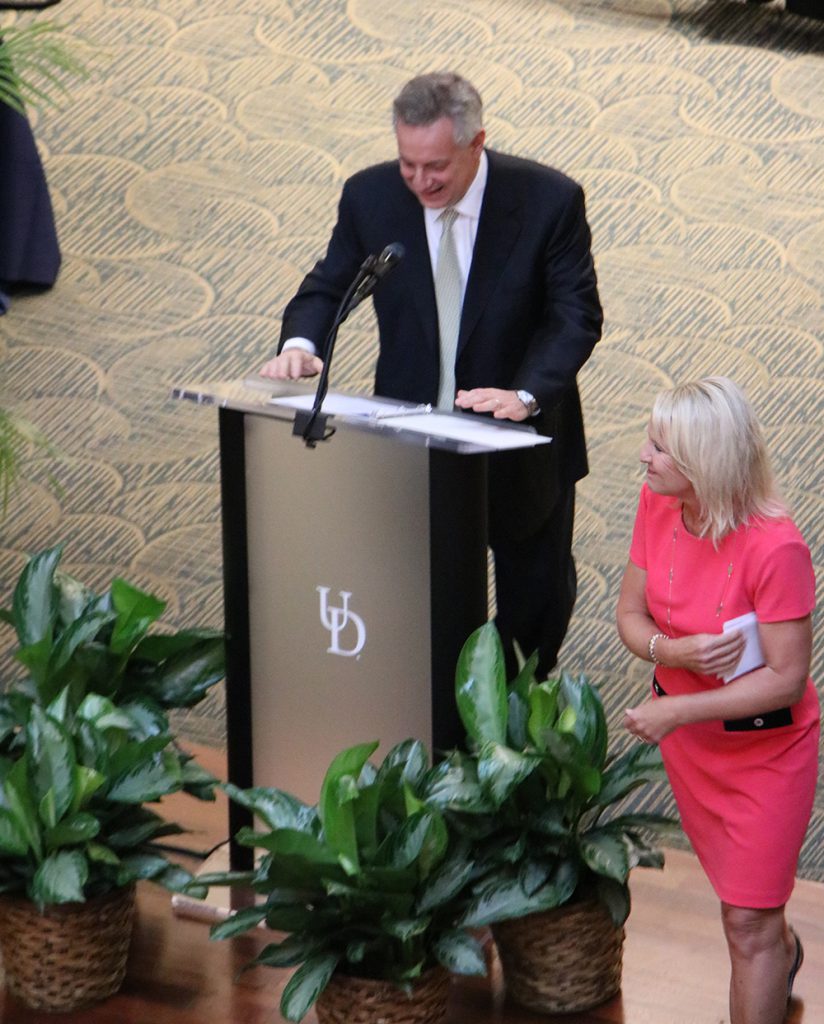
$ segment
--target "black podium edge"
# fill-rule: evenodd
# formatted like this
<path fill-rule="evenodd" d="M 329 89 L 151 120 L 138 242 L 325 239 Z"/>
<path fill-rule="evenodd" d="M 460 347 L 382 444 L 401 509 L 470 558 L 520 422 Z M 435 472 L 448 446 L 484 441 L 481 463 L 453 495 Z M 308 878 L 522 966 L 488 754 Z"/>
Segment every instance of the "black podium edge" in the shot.
<path fill-rule="evenodd" d="M 243 412 L 223 407 L 219 410 L 220 477 L 224 595 L 224 617 L 226 637 L 226 696 L 225 705 L 227 761 L 227 777 L 232 783 L 242 789 L 253 786 L 252 715 L 246 481 L 245 436 L 245 416 Z M 235 837 L 240 829 L 253 825 L 253 815 L 230 799 L 228 814 L 231 870 L 251 870 L 254 863 L 254 850 L 236 843 Z"/>

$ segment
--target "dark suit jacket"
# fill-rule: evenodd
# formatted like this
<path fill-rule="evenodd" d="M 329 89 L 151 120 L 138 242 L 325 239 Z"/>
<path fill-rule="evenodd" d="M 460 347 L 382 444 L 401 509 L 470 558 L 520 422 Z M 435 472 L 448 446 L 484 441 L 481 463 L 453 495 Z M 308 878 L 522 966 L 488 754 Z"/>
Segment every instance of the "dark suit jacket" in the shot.
<path fill-rule="evenodd" d="M 599 338 L 602 319 L 581 187 L 561 173 L 534 162 L 488 151 L 489 170 L 463 308 L 456 367 L 457 388 L 489 387 L 529 390 L 542 407 L 535 427 L 554 438 L 551 445 L 494 458 L 490 490 L 492 534 L 504 527 L 509 535 L 531 533 L 548 513 L 557 492 L 588 473 L 581 407 L 575 377 Z M 335 227 L 325 256 L 307 276 L 284 312 L 280 344 L 294 336 L 308 337 L 321 349 L 340 299 L 368 253 L 378 253 L 390 242 L 401 242 L 407 252 L 398 266 L 380 283 L 373 296 L 380 338 L 375 384 L 376 394 L 414 402 L 435 402 L 438 390 L 439 356 L 436 302 L 422 207 L 404 183 L 394 161 L 361 170 L 344 184 Z"/>

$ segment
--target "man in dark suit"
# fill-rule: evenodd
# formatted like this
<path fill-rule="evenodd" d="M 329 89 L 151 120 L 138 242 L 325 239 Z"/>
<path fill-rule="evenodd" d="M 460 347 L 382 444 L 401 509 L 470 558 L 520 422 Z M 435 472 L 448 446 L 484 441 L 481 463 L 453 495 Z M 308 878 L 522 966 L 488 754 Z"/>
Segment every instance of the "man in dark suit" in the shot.
<path fill-rule="evenodd" d="M 576 574 L 571 552 L 575 482 L 588 472 L 577 373 L 599 338 L 602 321 L 582 188 L 559 172 L 539 164 L 484 149 L 481 97 L 469 82 L 449 72 L 412 78 L 393 102 L 399 160 L 367 168 L 345 182 L 327 254 L 307 276 L 284 312 L 279 353 L 260 372 L 275 379 L 298 379 L 321 371 L 322 346 L 341 298 L 366 257 L 397 241 L 405 247 L 405 257 L 373 294 L 380 336 L 374 390 L 380 395 L 532 424 L 553 443 L 493 457 L 489 476 L 490 538 L 496 565 L 497 624 L 504 641 L 510 673 L 515 669 L 514 640 L 526 656 L 537 648 L 541 675 L 555 666 L 576 597 Z"/>

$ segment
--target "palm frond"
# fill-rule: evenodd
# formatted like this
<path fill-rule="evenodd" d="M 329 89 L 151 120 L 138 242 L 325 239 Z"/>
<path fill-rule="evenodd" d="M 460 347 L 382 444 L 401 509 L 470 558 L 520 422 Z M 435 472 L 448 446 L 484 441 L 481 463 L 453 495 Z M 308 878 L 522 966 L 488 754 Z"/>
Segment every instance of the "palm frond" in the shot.
<path fill-rule="evenodd" d="M 27 104 L 35 107 L 59 106 L 59 100 L 69 95 L 68 79 L 75 78 L 88 79 L 89 73 L 84 63 L 71 53 L 67 46 L 59 37 L 62 27 L 53 22 L 45 21 L 22 26 L 12 25 L 0 30 L 0 101 L 23 114 Z"/>
<path fill-rule="evenodd" d="M 20 462 L 25 450 L 29 446 L 40 450 L 51 457 L 59 458 L 60 454 L 41 430 L 24 418 L 16 414 L 0 408 L 0 520 L 5 516 L 11 494 L 18 481 Z M 50 484 L 59 491 L 59 486 L 54 478 L 50 476 Z"/>

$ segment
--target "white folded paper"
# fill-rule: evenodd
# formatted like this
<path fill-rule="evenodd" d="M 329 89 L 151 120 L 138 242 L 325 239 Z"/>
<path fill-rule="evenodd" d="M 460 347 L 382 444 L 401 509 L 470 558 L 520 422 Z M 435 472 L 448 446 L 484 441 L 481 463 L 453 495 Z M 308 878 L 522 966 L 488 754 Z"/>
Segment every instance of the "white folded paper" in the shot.
<path fill-rule="evenodd" d="M 739 661 L 732 670 L 721 677 L 726 684 L 741 675 L 751 671 L 764 665 L 765 661 L 759 637 L 757 620 L 755 612 L 750 612 L 723 623 L 723 633 L 741 629 L 745 638 L 745 646 Z"/>

